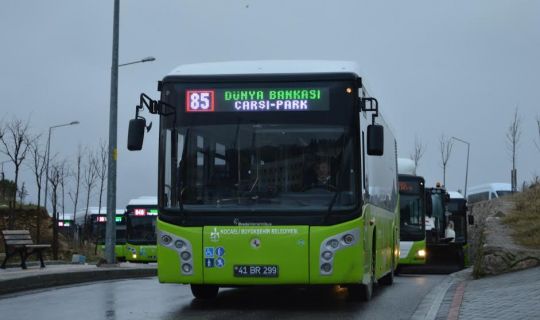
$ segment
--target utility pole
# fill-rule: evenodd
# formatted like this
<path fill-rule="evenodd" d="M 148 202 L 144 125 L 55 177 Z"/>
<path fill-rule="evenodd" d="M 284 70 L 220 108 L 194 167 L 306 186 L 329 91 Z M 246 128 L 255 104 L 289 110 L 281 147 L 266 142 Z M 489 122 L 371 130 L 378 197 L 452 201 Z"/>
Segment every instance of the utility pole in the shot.
<path fill-rule="evenodd" d="M 105 256 L 108 264 L 115 264 L 115 246 L 116 238 L 115 223 L 116 201 L 116 181 L 117 175 L 116 171 L 117 159 L 117 119 L 118 97 L 118 60 L 119 38 L 119 8 L 120 4 L 119 0 L 114 0 L 114 7 L 113 30 L 113 46 L 112 55 L 111 78 L 110 107 L 109 130 L 108 165 L 107 188 L 107 215 L 106 228 L 105 251 Z"/>

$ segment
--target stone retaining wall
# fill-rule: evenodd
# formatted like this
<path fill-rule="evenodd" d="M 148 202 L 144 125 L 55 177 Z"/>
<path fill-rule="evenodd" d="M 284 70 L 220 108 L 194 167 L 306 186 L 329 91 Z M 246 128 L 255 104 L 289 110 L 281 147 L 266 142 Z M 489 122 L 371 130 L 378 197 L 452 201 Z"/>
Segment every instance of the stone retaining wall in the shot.
<path fill-rule="evenodd" d="M 502 218 L 509 214 L 514 207 L 514 204 L 511 199 L 497 199 L 477 203 L 469 207 L 470 213 L 475 217 L 475 226 L 469 226 L 469 255 L 474 263 L 473 274 L 476 278 L 488 275 L 494 275 L 528 268 L 540 265 L 540 250 L 529 249 L 515 243 L 511 236 L 511 228 L 502 222 Z"/>

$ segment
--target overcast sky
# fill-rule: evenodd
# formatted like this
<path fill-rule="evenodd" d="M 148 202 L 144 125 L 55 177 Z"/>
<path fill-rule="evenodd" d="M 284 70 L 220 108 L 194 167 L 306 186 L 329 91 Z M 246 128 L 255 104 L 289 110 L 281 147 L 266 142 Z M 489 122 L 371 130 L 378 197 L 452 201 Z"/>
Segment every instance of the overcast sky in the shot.
<path fill-rule="evenodd" d="M 407 157 L 413 152 L 415 135 L 428 147 L 417 172 L 425 176 L 428 186 L 443 180 L 439 142 L 441 135 L 454 136 L 471 142 L 468 187 L 481 183 L 510 181 L 511 160 L 505 138 L 516 106 L 520 114 L 522 132 L 517 161 L 518 184 L 540 174 L 540 153 L 533 142 L 539 140 L 535 119 L 540 113 L 540 1 L 469 1 L 317 1 L 311 0 L 149 1 L 123 0 L 120 11 L 120 63 L 128 62 L 148 56 L 157 57 L 154 62 L 121 67 L 119 77 L 118 172 L 117 207 L 124 207 L 130 198 L 157 193 L 157 126 L 146 136 L 143 152 L 131 153 L 126 150 L 127 126 L 142 91 L 157 99 L 156 82 L 179 64 L 202 62 L 255 59 L 318 59 L 353 60 L 360 64 L 370 91 L 379 100 L 381 112 L 394 129 L 400 157 Z M 54 129 L 50 153 L 73 162 L 78 145 L 96 148 L 100 139 L 107 140 L 109 110 L 113 1 L 71 1 L 14 0 L 1 2 L 0 11 L 0 120 L 29 119 L 33 132 L 46 134 L 50 126 L 78 120 L 81 125 Z M 447 187 L 451 190 L 463 189 L 465 176 L 466 144 L 455 143 L 447 168 Z M 28 199 L 35 201 L 35 188 L 29 168 L 21 175 L 32 195 Z M 12 165 L 4 164 L 6 176 L 13 179 Z M 0 154 L 1 162 L 8 159 Z"/>

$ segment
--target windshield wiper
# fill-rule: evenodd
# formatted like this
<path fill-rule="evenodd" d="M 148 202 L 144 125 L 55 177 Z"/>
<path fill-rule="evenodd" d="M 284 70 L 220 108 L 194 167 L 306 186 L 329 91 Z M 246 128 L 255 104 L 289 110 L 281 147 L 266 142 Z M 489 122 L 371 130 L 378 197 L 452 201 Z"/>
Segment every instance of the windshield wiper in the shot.
<path fill-rule="evenodd" d="M 324 218 L 325 222 L 331 213 L 334 205 L 341 194 L 343 190 L 342 191 L 344 177 L 343 176 L 345 169 L 343 168 L 349 168 L 343 163 L 347 160 L 350 153 L 350 149 L 352 149 L 348 147 L 343 148 L 342 157 L 342 162 L 343 164 L 339 169 L 336 176 L 337 176 L 339 180 L 337 181 L 336 190 L 335 194 L 330 202 L 328 207 L 328 211 Z M 349 140 L 348 144 L 350 145 L 351 141 Z"/>
<path fill-rule="evenodd" d="M 179 194 L 179 200 L 178 198 L 180 210 L 182 211 L 184 210 L 183 205 L 183 198 L 184 186 L 184 182 L 187 176 L 187 167 L 185 161 L 186 163 L 186 155 L 188 151 L 188 147 L 190 135 L 190 128 L 187 128 L 186 131 L 184 138 L 184 142 L 183 146 L 182 155 L 180 162 L 180 166 L 179 171 L 180 171 L 182 176 L 181 177 L 180 186 L 181 186 Z"/>

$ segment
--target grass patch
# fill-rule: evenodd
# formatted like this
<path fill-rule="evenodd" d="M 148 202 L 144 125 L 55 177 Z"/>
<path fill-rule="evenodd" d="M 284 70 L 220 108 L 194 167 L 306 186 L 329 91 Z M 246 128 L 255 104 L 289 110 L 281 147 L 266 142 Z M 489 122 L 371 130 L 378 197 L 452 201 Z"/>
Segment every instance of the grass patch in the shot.
<path fill-rule="evenodd" d="M 516 242 L 524 246 L 534 249 L 540 249 L 540 186 L 538 184 L 522 192 L 516 194 L 512 197 L 515 203 L 515 209 L 507 216 L 502 221 L 512 228 L 512 235 Z"/>

